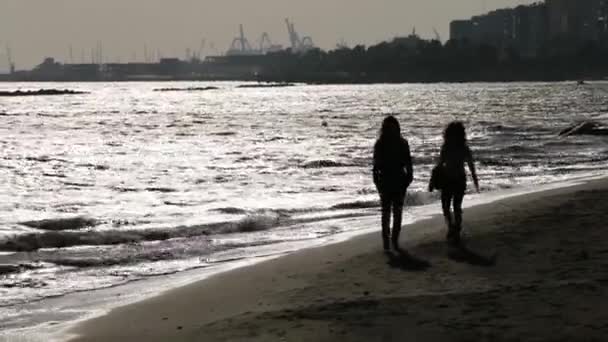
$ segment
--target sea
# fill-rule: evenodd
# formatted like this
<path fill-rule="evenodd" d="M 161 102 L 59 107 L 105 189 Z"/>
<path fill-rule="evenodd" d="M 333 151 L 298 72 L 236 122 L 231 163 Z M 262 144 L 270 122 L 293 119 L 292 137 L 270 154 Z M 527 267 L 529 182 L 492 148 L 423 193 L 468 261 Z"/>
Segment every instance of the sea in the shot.
<path fill-rule="evenodd" d="M 521 83 L 329 85 L 303 85 L 267 88 L 243 87 L 241 82 L 141 82 L 133 83 L 0 83 L 0 90 L 72 89 L 87 94 L 0 98 L 0 322 L 14 322 L 22 306 L 53 297 L 113 287 L 166 275 L 208 269 L 323 244 L 342 234 L 354 235 L 379 229 L 379 203 L 371 175 L 372 150 L 384 116 L 397 116 L 414 157 L 415 179 L 407 194 L 406 216 L 409 223 L 418 219 L 416 209 L 437 203 L 439 194 L 427 192 L 430 171 L 437 159 L 444 127 L 453 120 L 464 121 L 478 169 L 482 193 L 477 199 L 510 189 L 528 189 L 571 179 L 605 174 L 608 169 L 608 138 L 604 136 L 559 136 L 561 130 L 583 121 L 608 122 L 608 82 Z M 162 88 L 174 88 L 182 91 L 157 91 Z"/>

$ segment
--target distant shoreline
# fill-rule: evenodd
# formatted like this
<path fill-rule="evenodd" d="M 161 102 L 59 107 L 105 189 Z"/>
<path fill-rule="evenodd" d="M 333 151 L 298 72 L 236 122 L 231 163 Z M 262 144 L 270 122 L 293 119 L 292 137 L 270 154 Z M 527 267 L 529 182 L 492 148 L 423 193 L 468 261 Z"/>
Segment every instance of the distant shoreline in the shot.
<path fill-rule="evenodd" d="M 303 84 L 308 85 L 348 85 L 397 84 L 434 84 L 441 83 L 456 84 L 479 83 L 542 83 L 577 82 L 581 80 L 588 81 L 608 81 L 608 76 L 599 76 L 595 77 L 586 77 L 580 78 L 572 77 L 568 77 L 556 79 L 534 78 L 502 79 L 464 79 L 460 80 L 448 79 L 444 80 L 440 79 L 436 80 L 348 80 L 300 80 L 280 81 L 276 79 L 260 81 L 245 78 L 231 79 L 180 78 L 169 79 L 161 78 L 154 78 L 143 80 L 140 79 L 118 80 L 12 80 L 0 79 L 0 84 L 19 83 L 33 84 L 38 83 L 128 83 L 163 82 L 161 83 L 180 82 L 244 82 L 266 84 L 286 83 L 299 85 Z"/>

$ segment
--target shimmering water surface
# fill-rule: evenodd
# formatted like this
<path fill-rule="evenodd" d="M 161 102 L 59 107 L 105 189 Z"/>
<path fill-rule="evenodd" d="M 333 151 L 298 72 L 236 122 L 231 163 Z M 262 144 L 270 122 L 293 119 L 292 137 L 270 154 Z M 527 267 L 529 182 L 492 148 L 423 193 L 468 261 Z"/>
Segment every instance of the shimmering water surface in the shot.
<path fill-rule="evenodd" d="M 524 187 L 607 171 L 608 143 L 607 137 L 557 137 L 560 130 L 580 120 L 608 120 L 608 83 L 594 83 L 579 87 L 573 83 L 531 84 L 339 85 L 241 89 L 234 83 L 116 83 L 28 84 L 0 83 L 0 90 L 51 88 L 67 88 L 91 92 L 85 95 L 8 98 L 0 98 L 0 265 L 0 305 L 5 308 L 49 296 L 119 284 L 141 278 L 281 251 L 286 242 L 313 241 L 354 228 L 336 223 L 335 219 L 377 215 L 377 199 L 370 175 L 372 147 L 384 115 L 397 114 L 415 157 L 415 181 L 407 198 L 410 206 L 423 205 L 436 200 L 436 195 L 425 192 L 429 173 L 441 142 L 441 130 L 450 120 L 459 119 L 467 124 L 484 192 L 517 187 Z M 220 88 L 203 92 L 154 92 L 155 88 L 205 86 L 209 84 Z"/>

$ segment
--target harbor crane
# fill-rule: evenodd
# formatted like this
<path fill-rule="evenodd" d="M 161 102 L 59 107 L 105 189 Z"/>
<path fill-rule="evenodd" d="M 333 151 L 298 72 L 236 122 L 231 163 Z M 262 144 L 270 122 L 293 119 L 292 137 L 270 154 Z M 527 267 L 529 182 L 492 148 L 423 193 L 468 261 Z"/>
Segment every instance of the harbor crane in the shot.
<path fill-rule="evenodd" d="M 264 54 L 281 51 L 283 49 L 282 45 L 274 44 L 270 38 L 269 34 L 266 32 L 264 32 L 261 37 L 259 43 L 260 43 L 259 48 L 259 50 L 258 50 L 260 54 Z"/>
<path fill-rule="evenodd" d="M 262 52 L 266 51 L 272 47 L 272 45 L 273 45 L 269 35 L 267 32 L 264 32 L 261 37 L 260 42 L 259 50 Z"/>
<path fill-rule="evenodd" d="M 235 37 L 227 54 L 230 55 L 248 55 L 253 53 L 253 50 L 249 42 L 245 36 L 244 31 L 243 25 L 240 23 L 239 30 L 239 37 Z"/>
<path fill-rule="evenodd" d="M 6 56 L 8 64 L 10 74 L 13 74 L 15 71 L 15 64 L 14 64 L 12 56 L 12 52 L 10 47 L 7 43 L 6 48 Z"/>
<path fill-rule="evenodd" d="M 205 49 L 206 45 L 207 44 L 206 39 L 203 38 L 201 41 L 201 43 L 198 52 L 196 53 L 196 57 L 198 60 L 202 60 L 202 56 Z"/>
<path fill-rule="evenodd" d="M 290 19 L 285 19 L 288 31 L 290 41 L 292 50 L 294 52 L 300 53 L 305 52 L 315 47 L 312 38 L 308 36 L 301 38 L 297 32 L 293 23 L 288 20 Z"/>
<path fill-rule="evenodd" d="M 436 28 L 433 28 L 433 31 L 435 35 L 435 39 L 440 42 L 442 41 L 441 38 L 441 37 Z"/>

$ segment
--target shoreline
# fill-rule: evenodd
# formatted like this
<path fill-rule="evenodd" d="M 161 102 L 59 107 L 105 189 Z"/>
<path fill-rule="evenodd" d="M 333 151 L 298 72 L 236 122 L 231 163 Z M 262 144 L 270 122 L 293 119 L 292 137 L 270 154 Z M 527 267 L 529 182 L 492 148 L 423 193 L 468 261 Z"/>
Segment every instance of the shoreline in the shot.
<path fill-rule="evenodd" d="M 223 322 L 231 317 L 258 312 L 262 306 L 266 312 L 284 309 L 286 304 L 267 299 L 274 296 L 271 290 L 262 290 L 269 285 L 279 284 L 285 293 L 302 286 L 302 279 L 310 279 L 331 265 L 347 263 L 352 258 L 363 255 L 378 254 L 381 244 L 377 240 L 375 234 L 364 234 L 336 244 L 326 245 L 292 253 L 278 258 L 214 275 L 197 282 L 171 290 L 152 298 L 112 310 L 109 314 L 80 323 L 68 331 L 68 334 L 83 334 L 92 338 L 81 338 L 76 341 L 105 340 L 103 336 L 109 337 L 112 329 L 118 326 L 123 333 L 120 337 L 138 338 L 148 340 L 161 337 L 187 341 L 192 339 L 180 339 L 185 335 L 214 322 Z M 467 217 L 486 216 L 513 209 L 513 205 L 564 194 L 570 194 L 599 185 L 604 189 L 608 180 L 602 177 L 601 179 L 591 179 L 580 184 L 570 185 L 510 197 L 486 204 L 478 205 L 465 211 L 465 222 Z M 404 227 L 404 247 L 416 250 L 417 246 L 437 242 L 437 231 L 425 232 L 423 227 L 442 225 L 441 218 L 433 217 Z M 157 325 L 150 315 L 162 315 L 168 318 Z M 170 316 L 182 324 L 170 329 L 167 325 Z M 282 269 L 287 273 L 296 267 L 299 271 L 284 278 L 277 270 Z M 126 317 L 134 319 L 128 327 L 122 326 L 120 321 Z M 242 283 L 257 284 L 263 289 L 243 288 Z M 408 231 L 419 231 L 419 236 L 408 236 Z M 193 308 L 191 300 L 200 301 L 200 305 Z M 258 300 L 271 302 L 264 305 L 257 303 Z M 228 293 L 217 298 L 213 298 L 221 292 Z M 213 307 L 213 310 L 204 310 L 203 307 Z M 181 307 L 184 311 L 174 311 Z"/>
<path fill-rule="evenodd" d="M 136 304 L 162 295 L 166 292 L 207 280 L 225 273 L 252 267 L 264 262 L 303 252 L 310 249 L 329 248 L 336 244 L 348 243 L 349 241 L 375 235 L 379 218 L 379 214 L 338 220 L 340 224 L 372 225 L 366 230 L 359 229 L 330 236 L 310 244 L 305 243 L 299 248 L 288 251 L 222 263 L 209 267 L 201 267 L 164 275 L 159 275 L 136 280 L 114 286 L 71 293 L 54 297 L 50 297 L 14 306 L 20 310 L 25 310 L 29 314 L 10 316 L 11 322 L 4 327 L 5 331 L 0 334 L 0 341 L 12 341 L 16 339 L 31 342 L 54 340 L 61 341 L 65 339 L 64 332 L 84 322 L 101 317 L 122 306 Z M 576 177 L 572 179 L 549 183 L 536 187 L 527 186 L 469 195 L 464 203 L 465 211 L 479 206 L 490 205 L 499 201 L 577 186 L 590 182 L 603 179 L 607 176 L 595 174 Z M 440 208 L 438 202 L 421 206 L 407 207 L 404 213 L 404 232 L 410 227 L 432 219 L 440 218 Z M 428 233 L 419 229 L 415 232 L 417 241 Z M 410 234 L 407 243 L 414 243 Z"/>

